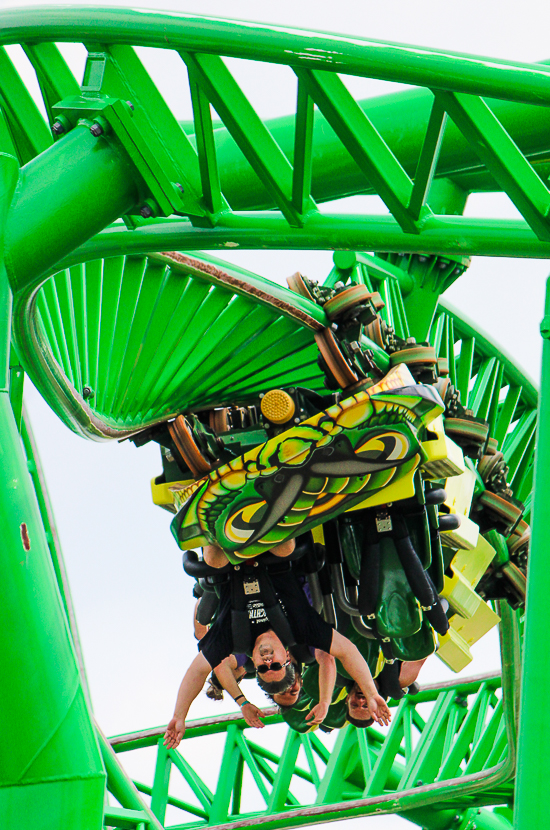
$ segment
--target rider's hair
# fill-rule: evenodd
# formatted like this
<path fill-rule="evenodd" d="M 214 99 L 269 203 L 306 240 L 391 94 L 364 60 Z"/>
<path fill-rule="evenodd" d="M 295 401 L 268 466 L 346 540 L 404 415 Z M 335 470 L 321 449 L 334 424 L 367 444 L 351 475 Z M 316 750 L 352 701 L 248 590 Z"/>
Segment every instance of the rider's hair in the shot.
<path fill-rule="evenodd" d="M 269 695 L 272 695 L 286 691 L 289 687 L 293 685 L 295 678 L 295 669 L 293 664 L 289 664 L 285 670 L 285 675 L 282 680 L 269 682 L 265 681 L 261 675 L 257 673 L 257 681 L 260 688 Z"/>
<path fill-rule="evenodd" d="M 223 692 L 223 688 L 213 670 L 210 677 L 208 680 L 209 687 L 206 691 L 206 696 L 211 699 L 218 701 L 223 700 L 224 695 Z"/>
<path fill-rule="evenodd" d="M 273 694 L 266 693 L 266 697 L 274 703 L 278 708 L 281 713 L 283 713 L 292 710 L 300 700 L 304 691 L 301 687 L 295 702 L 290 705 L 282 705 L 277 703 L 274 698 Z"/>
<path fill-rule="evenodd" d="M 303 691 L 304 690 L 300 689 L 298 696 L 294 704 L 289 705 L 285 706 L 283 705 L 277 704 L 280 712 L 283 713 L 290 711 L 294 708 L 299 701 L 302 696 Z"/>
<path fill-rule="evenodd" d="M 372 718 L 368 719 L 361 720 L 353 717 L 348 713 L 347 717 L 347 721 L 358 728 L 365 728 L 371 726 L 374 722 Z"/>

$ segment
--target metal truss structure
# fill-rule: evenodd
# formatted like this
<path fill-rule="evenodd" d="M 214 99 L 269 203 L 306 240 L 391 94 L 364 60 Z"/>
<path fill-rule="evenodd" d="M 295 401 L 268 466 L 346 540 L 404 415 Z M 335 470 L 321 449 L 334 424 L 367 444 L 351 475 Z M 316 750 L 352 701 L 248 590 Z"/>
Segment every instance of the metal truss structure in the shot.
<path fill-rule="evenodd" d="M 117 754 L 157 745 L 157 759 L 152 787 L 136 781 L 137 790 L 150 796 L 152 810 L 163 823 L 168 804 L 178 809 L 180 820 L 169 826 L 182 828 L 263 826 L 272 827 L 308 825 L 336 816 L 346 818 L 405 811 L 408 818 L 426 828 L 454 822 L 457 814 L 469 820 L 474 804 L 476 813 L 481 804 L 507 803 L 513 795 L 514 743 L 512 723 L 507 724 L 499 676 L 488 676 L 426 688 L 416 697 L 403 699 L 396 709 L 391 729 L 385 737 L 377 730 L 342 729 L 331 751 L 317 733 L 298 734 L 289 729 L 281 753 L 274 752 L 270 728 L 258 741 L 250 738 L 243 720 L 235 716 L 191 722 L 183 751 L 165 750 L 160 729 L 120 736 L 109 741 Z M 193 762 L 197 737 L 204 750 L 204 736 L 221 733 L 225 737 L 217 780 L 210 786 L 194 771 Z M 265 809 L 248 812 L 243 803 L 253 787 L 265 803 Z M 191 800 L 182 800 L 170 792 L 180 775 L 187 786 Z M 313 784 L 313 797 L 300 796 L 300 782 Z M 281 718 L 266 709 L 266 724 L 273 727 Z M 118 779 L 115 767 L 107 785 L 116 794 Z M 246 786 L 245 768 L 253 784 Z M 112 816 L 124 815 L 113 810 Z"/>
<path fill-rule="evenodd" d="M 162 829 L 169 806 L 179 815 L 171 828 L 292 826 L 395 811 L 429 830 L 507 830 L 516 789 L 516 828 L 544 826 L 546 758 L 540 758 L 539 743 L 550 737 L 550 717 L 537 706 L 544 675 L 546 597 L 550 586 L 544 561 L 547 488 L 550 306 L 541 329 L 545 342 L 541 402 L 534 387 L 505 353 L 439 297 L 464 272 L 471 254 L 546 257 L 550 254 L 549 126 L 550 68 L 256 24 L 126 10 L 43 8 L 39 26 L 33 9 L 0 14 L 0 227 L 3 257 L 0 275 L 0 390 L 2 570 L 9 577 L 0 617 L 9 636 L 1 643 L 0 662 L 6 671 L 2 704 L 4 749 L 0 751 L 0 809 L 7 827 Z M 93 722 L 70 595 L 38 459 L 21 400 L 25 372 L 69 429 L 96 440 L 126 436 L 191 409 L 219 406 L 231 394 L 254 396 L 267 386 L 291 384 L 322 388 L 314 335 L 331 324 L 322 307 L 246 271 L 203 256 L 167 259 L 163 252 L 234 247 L 335 249 L 334 267 L 324 286 L 347 282 L 379 292 L 386 306 L 379 316 L 402 338 L 428 339 L 473 416 L 486 420 L 509 469 L 509 483 L 533 527 L 527 621 L 501 602 L 502 678 L 487 677 L 426 689 L 397 705 L 389 733 L 345 727 L 332 748 L 317 735 L 288 733 L 281 753 L 250 739 L 241 719 L 196 722 L 189 728 L 181 752 L 164 750 L 157 729 L 107 740 Z M 296 112 L 286 118 L 262 120 L 223 59 L 239 58 L 271 64 L 296 76 Z M 168 50 L 176 56 L 192 100 L 193 121 L 178 124 L 140 58 L 139 46 Z M 461 216 L 469 193 L 496 190 L 506 193 L 521 213 L 521 220 L 472 220 Z M 220 777 L 205 781 L 194 771 L 191 746 L 216 734 L 224 734 Z M 159 745 L 152 783 L 131 782 L 118 760 L 120 753 Z M 411 91 L 356 102 L 346 84 L 348 75 L 411 84 Z M 331 200 L 376 192 L 390 215 L 368 216 L 330 212 Z M 20 43 L 40 86 L 47 124 L 4 47 Z M 86 45 L 87 61 L 81 85 L 68 67 L 57 44 L 77 41 Z M 249 787 L 254 787 L 262 807 L 248 805 Z M 168 786 L 180 774 L 185 797 Z M 277 728 L 278 715 L 270 714 L 266 734 Z M 501 576 L 512 579 L 504 554 Z M 119 805 L 105 802 L 106 787 Z"/>

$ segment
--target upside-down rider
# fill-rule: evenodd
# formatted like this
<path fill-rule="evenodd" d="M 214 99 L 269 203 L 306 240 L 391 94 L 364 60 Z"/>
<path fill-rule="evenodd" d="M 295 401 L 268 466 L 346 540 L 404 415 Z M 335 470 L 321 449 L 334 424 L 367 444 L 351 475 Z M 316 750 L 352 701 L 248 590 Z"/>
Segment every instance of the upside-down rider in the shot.
<path fill-rule="evenodd" d="M 386 726 L 391 719 L 390 710 L 377 690 L 367 663 L 353 643 L 330 626 L 310 605 L 294 572 L 288 571 L 271 574 L 271 583 L 297 645 L 305 645 L 330 655 L 339 660 L 364 694 L 372 719 Z M 231 592 L 227 584 L 221 584 L 219 613 L 211 628 L 198 644 L 199 653 L 186 672 L 179 688 L 174 713 L 165 733 L 164 743 L 169 748 L 177 748 L 185 732 L 185 721 L 191 704 L 201 691 L 210 672 L 217 669 L 227 657 L 234 653 L 232 628 L 230 623 L 231 611 Z M 283 691 L 294 683 L 295 673 L 290 651 L 286 648 L 269 623 L 261 600 L 255 599 L 248 603 L 247 611 L 253 634 L 252 661 L 265 689 L 267 685 L 272 694 Z M 208 565 L 217 569 L 227 566 L 228 560 L 222 549 L 215 545 L 208 545 L 203 548 L 203 558 Z M 249 724 L 261 727 L 260 711 L 241 694 L 235 698 Z M 284 559 L 294 551 L 295 543 L 293 539 L 274 547 L 271 552 Z"/>
<path fill-rule="evenodd" d="M 208 680 L 209 686 L 205 695 L 213 700 L 222 701 L 225 690 L 235 701 L 246 698 L 240 686 L 241 680 L 257 678 L 255 672 L 250 670 L 251 661 L 245 653 L 230 655 L 212 672 Z M 332 697 L 336 676 L 336 662 L 333 656 L 317 649 L 307 649 L 306 655 L 317 667 L 317 705 L 310 706 L 305 719 L 312 725 L 319 725 L 326 716 L 324 701 Z M 265 683 L 261 676 L 257 676 L 258 684 L 277 705 L 281 697 L 281 706 L 290 706 L 295 703 L 302 686 L 302 676 L 303 666 L 291 652 L 291 661 L 295 671 L 294 683 L 283 692 L 273 695 L 268 691 L 275 684 Z M 242 706 L 242 714 L 248 725 L 260 728 L 264 725 L 259 718 L 262 713 L 256 706 L 248 702 Z M 210 627 L 200 623 L 197 618 L 198 602 L 194 612 L 194 633 L 197 641 L 203 638 Z M 310 605 L 312 604 L 306 582 L 302 587 Z"/>
<path fill-rule="evenodd" d="M 320 663 L 313 663 L 305 667 L 303 675 L 298 674 L 294 685 L 283 692 L 269 696 L 278 705 L 283 719 L 293 730 L 304 733 L 321 725 L 325 732 L 351 723 L 358 728 L 368 727 L 372 722 L 369 705 L 361 689 L 338 660 L 327 670 L 325 679 L 321 679 L 323 667 Z M 400 699 L 414 684 L 422 666 L 427 658 L 403 662 L 398 660 L 391 666 L 381 658 L 379 641 L 360 636 L 352 625 L 348 624 L 342 627 L 350 641 L 354 642 L 369 666 L 376 685 L 382 697 Z"/>

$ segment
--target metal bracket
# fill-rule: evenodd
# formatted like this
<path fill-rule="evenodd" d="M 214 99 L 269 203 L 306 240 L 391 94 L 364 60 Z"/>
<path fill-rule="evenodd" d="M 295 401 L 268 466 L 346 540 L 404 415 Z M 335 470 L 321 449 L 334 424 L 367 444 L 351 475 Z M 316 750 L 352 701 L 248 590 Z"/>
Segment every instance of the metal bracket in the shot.
<path fill-rule="evenodd" d="M 188 215 L 205 217 L 206 213 L 188 187 L 186 182 L 172 182 L 165 173 L 158 159 L 163 157 L 165 150 L 152 130 L 142 133 L 133 121 L 133 106 L 131 102 L 109 97 L 99 93 L 84 93 L 84 95 L 66 98 L 52 108 L 57 118 L 73 127 L 80 123 L 89 124 L 92 134 L 99 136 L 112 132 L 120 142 L 139 172 L 150 194 L 141 209 L 141 215 L 146 218 L 155 216 Z"/>

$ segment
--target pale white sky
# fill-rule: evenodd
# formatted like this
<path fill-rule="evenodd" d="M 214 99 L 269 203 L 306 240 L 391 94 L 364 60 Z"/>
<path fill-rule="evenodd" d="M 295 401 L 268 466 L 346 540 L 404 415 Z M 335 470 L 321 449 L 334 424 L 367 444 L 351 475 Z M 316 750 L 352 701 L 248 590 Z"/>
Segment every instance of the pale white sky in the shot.
<path fill-rule="evenodd" d="M 182 574 L 180 553 L 169 532 L 170 515 L 151 505 L 149 480 L 161 471 L 159 453 L 151 444 L 137 451 L 131 444 L 97 444 L 81 440 L 64 428 L 28 383 L 26 397 L 48 481 L 72 588 L 97 720 L 108 735 L 165 724 L 171 716 L 177 687 L 185 668 L 196 652 L 191 630 L 192 582 Z M 442 0 L 388 0 L 384 3 L 313 0 L 280 0 L 276 4 L 246 0 L 205 0 L 186 3 L 165 1 L 147 6 L 346 33 L 483 55 L 530 61 L 550 58 L 547 36 L 550 20 L 550 5 L 532 0 L 521 3 L 498 0 L 462 0 L 461 4 Z M 448 298 L 514 354 L 530 375 L 538 379 L 540 352 L 538 325 L 542 315 L 544 283 L 549 270 L 546 261 L 478 259 L 448 293 Z M 322 280 L 331 268 L 332 254 L 321 252 L 240 252 L 231 254 L 231 260 L 278 281 L 297 270 Z M 250 73 L 250 65 L 235 69 L 250 96 L 262 104 L 262 115 L 278 115 L 291 110 L 283 93 L 272 95 L 265 71 Z M 501 196 L 485 195 L 471 198 L 466 213 L 479 216 L 515 216 L 515 209 Z M 155 75 L 168 90 L 171 105 L 185 117 L 185 98 L 170 72 L 170 60 L 165 57 L 156 60 Z M 476 659 L 467 672 L 485 671 L 499 664 L 495 639 L 490 637 L 476 649 Z M 194 718 L 236 708 L 211 702 L 201 696 L 191 711 Z M 390 830 L 404 826 L 401 818 L 369 819 L 368 830 Z M 424 682 L 450 674 L 435 657 L 422 674 Z M 382 211 L 375 198 L 361 199 L 366 212 Z M 377 82 L 359 95 L 379 94 L 387 88 Z M 81 62 L 80 51 L 67 49 L 77 67 Z M 136 6 L 123 3 L 86 3 L 81 5 Z M 0 10 L 22 4 L 0 0 Z M 246 688 L 256 702 L 263 703 L 261 694 Z M 41 4 L 35 4 L 39 22 Z M 136 772 L 143 779 L 145 775 L 137 765 Z"/>

